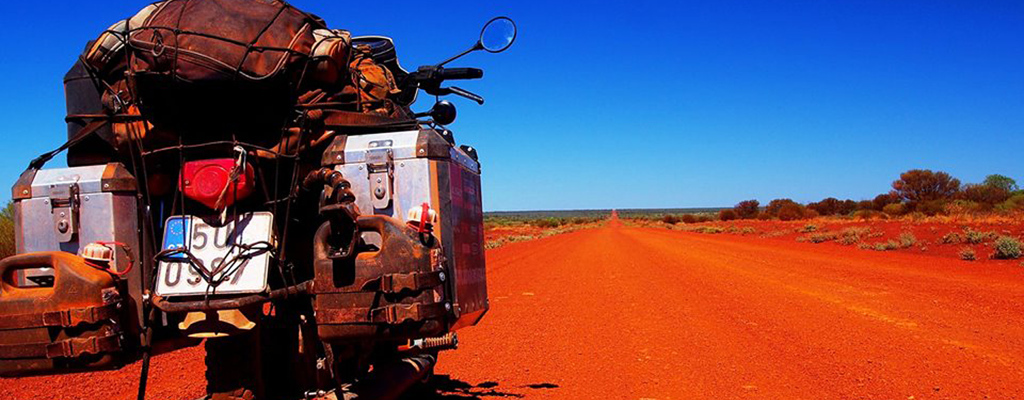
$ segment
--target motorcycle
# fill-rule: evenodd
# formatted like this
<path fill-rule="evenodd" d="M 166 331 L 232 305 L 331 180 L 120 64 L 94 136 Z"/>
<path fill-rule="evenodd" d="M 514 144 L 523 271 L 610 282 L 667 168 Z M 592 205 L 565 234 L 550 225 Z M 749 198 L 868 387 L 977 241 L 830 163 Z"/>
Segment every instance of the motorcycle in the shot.
<path fill-rule="evenodd" d="M 479 161 L 475 148 L 457 144 L 446 126 L 454 122 L 457 110 L 450 101 L 438 100 L 428 112 L 410 111 L 418 90 L 439 97 L 456 94 L 482 105 L 484 98 L 446 82 L 483 77 L 482 69 L 445 67 L 473 51 L 501 53 L 515 42 L 517 28 L 511 19 L 499 16 L 486 23 L 473 47 L 442 62 L 407 72 L 398 64 L 393 42 L 388 37 L 351 37 L 344 31 L 319 29 L 302 75 L 320 73 L 338 52 L 361 53 L 336 71 L 359 71 L 335 95 L 322 88 L 303 87 L 273 141 L 250 141 L 238 131 L 266 128 L 244 122 L 225 124 L 235 116 L 261 118 L 248 106 L 221 109 L 189 126 L 180 121 L 181 107 L 163 105 L 151 82 L 167 78 L 156 73 L 165 53 L 185 54 L 184 38 L 160 36 L 161 27 L 146 26 L 177 5 L 174 0 L 156 4 L 111 28 L 66 77 L 69 112 L 69 143 L 34 160 L 13 187 L 18 254 L 0 261 L 0 376 L 24 376 L 113 369 L 141 360 L 139 399 L 144 398 L 150 356 L 205 343 L 209 399 L 293 398 L 297 399 L 394 398 L 430 376 L 440 352 L 458 347 L 457 330 L 477 324 L 489 308 L 486 287 Z M 45 162 L 69 149 L 69 168 L 43 169 Z M 92 62 L 97 54 L 121 66 L 112 74 Z M 392 82 L 375 103 L 365 92 L 378 91 L 381 82 Z M 114 143 L 107 152 L 88 151 L 100 142 Z M 294 13 L 315 26 L 323 22 L 311 15 Z M 78 83 L 97 93 L 78 97 Z M 234 72 L 242 71 L 248 52 Z M 123 62 L 110 56 L 124 52 Z"/>

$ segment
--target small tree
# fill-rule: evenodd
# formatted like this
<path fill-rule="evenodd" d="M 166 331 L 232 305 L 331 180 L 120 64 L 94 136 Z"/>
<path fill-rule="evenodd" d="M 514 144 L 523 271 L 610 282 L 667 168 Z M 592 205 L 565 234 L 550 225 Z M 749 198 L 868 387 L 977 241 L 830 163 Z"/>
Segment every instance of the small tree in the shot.
<path fill-rule="evenodd" d="M 890 204 L 898 203 L 901 201 L 899 195 L 894 192 L 889 192 L 877 196 L 872 200 L 873 208 L 878 211 L 883 211 L 884 207 Z"/>
<path fill-rule="evenodd" d="M 983 185 L 995 188 L 1001 189 L 1007 192 L 1013 192 L 1019 189 L 1017 184 L 1015 180 L 1009 177 L 997 174 L 991 174 L 993 175 L 988 175 L 984 181 Z"/>
<path fill-rule="evenodd" d="M 724 221 L 729 221 L 734 220 L 738 217 L 735 211 L 731 209 L 722 209 L 724 210 L 720 210 L 718 216 L 719 216 L 719 220 Z"/>
<path fill-rule="evenodd" d="M 792 200 L 787 198 L 781 199 L 776 199 L 769 202 L 764 211 L 768 215 L 774 217 L 778 217 L 780 212 L 785 206 L 790 205 L 794 205 L 798 206 L 802 208 L 799 204 Z"/>
<path fill-rule="evenodd" d="M 1003 187 L 985 184 L 978 185 L 976 184 L 965 185 L 962 191 L 955 195 L 957 199 L 970 201 L 991 206 L 1001 203 L 1010 198 L 1011 193 Z"/>
<path fill-rule="evenodd" d="M 807 207 L 815 211 L 820 215 L 826 216 L 840 213 L 840 209 L 842 206 L 842 202 L 834 197 L 830 197 L 817 202 L 808 204 Z"/>
<path fill-rule="evenodd" d="M 941 171 L 935 172 L 928 170 L 914 169 L 901 174 L 900 179 L 893 182 L 892 187 L 901 198 L 912 204 L 930 201 L 948 199 L 960 190 L 960 181 L 946 173 Z"/>
<path fill-rule="evenodd" d="M 760 211 L 759 207 L 760 203 L 756 200 L 745 200 L 737 204 L 733 209 L 738 218 L 743 219 L 756 219 Z"/>

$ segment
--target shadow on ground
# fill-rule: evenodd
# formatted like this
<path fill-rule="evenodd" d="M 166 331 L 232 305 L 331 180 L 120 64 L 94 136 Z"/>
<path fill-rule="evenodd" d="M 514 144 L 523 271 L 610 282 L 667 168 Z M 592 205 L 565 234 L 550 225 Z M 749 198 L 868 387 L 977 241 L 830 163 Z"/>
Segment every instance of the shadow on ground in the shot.
<path fill-rule="evenodd" d="M 487 381 L 476 384 L 472 384 L 452 378 L 448 375 L 436 375 L 431 379 L 430 383 L 419 387 L 407 394 L 403 399 L 454 400 L 466 400 L 492 398 L 521 398 L 528 397 L 531 391 L 540 390 L 552 390 L 560 387 L 556 384 L 546 382 L 513 387 L 502 387 L 498 382 Z"/>

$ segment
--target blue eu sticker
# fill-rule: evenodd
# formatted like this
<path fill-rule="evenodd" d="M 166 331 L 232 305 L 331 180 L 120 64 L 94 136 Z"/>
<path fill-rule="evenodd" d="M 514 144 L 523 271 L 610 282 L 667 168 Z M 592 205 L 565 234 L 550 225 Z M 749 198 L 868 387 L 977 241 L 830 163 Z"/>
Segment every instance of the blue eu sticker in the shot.
<path fill-rule="evenodd" d="M 190 227 L 190 220 L 186 217 L 172 217 L 166 222 L 163 244 L 163 249 L 179 249 L 185 247 L 187 235 Z M 181 259 L 186 259 L 185 254 L 174 254 L 168 258 Z"/>

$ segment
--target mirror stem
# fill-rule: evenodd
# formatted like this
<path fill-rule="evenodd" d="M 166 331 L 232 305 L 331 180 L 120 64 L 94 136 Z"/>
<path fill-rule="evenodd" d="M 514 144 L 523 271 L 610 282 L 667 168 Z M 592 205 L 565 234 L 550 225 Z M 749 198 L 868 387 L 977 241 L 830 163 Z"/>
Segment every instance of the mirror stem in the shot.
<path fill-rule="evenodd" d="M 434 67 L 441 67 L 448 63 L 464 56 L 474 51 L 483 49 L 482 43 L 478 41 L 477 43 L 467 50 L 440 63 Z"/>

